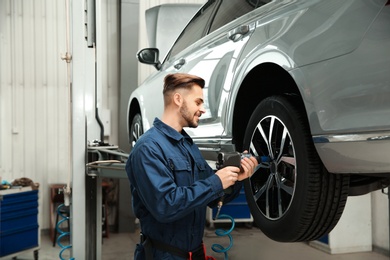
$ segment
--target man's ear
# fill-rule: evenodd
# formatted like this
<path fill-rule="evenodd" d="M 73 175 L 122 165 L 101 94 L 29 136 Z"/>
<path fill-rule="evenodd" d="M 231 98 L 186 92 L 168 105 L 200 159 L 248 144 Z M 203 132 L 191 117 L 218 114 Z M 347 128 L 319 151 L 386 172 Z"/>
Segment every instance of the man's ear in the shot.
<path fill-rule="evenodd" d="M 183 102 L 183 98 L 181 94 L 177 92 L 175 93 L 174 93 L 173 97 L 173 101 L 177 106 L 181 106 Z"/>

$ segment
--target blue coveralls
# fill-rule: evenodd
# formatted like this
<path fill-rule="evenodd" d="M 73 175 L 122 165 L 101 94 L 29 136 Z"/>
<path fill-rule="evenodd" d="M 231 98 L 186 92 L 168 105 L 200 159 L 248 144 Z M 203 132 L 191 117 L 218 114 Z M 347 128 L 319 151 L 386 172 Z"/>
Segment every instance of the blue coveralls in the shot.
<path fill-rule="evenodd" d="M 156 118 L 152 128 L 142 135 L 131 152 L 126 165 L 126 169 L 130 184 L 135 215 L 140 220 L 141 230 L 147 236 L 155 240 L 162 241 L 186 251 L 192 251 L 202 243 L 206 217 L 206 206 L 216 206 L 218 199 L 224 195 L 222 184 L 219 178 L 203 158 L 198 148 L 190 137 L 184 130 L 180 133 Z M 184 259 L 156 249 L 153 249 L 154 259 Z M 224 201 L 227 202 L 237 196 L 241 188 L 242 183 L 236 182 L 230 195 L 226 195 Z M 144 259 L 142 244 L 137 244 L 135 251 L 134 260 Z"/>

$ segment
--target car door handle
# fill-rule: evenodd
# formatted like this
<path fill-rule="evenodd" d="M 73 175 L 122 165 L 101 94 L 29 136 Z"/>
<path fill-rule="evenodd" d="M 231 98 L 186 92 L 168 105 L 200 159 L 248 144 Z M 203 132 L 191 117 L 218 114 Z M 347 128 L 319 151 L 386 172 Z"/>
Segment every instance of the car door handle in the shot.
<path fill-rule="evenodd" d="M 242 25 L 228 32 L 228 38 L 233 41 L 235 42 L 239 40 L 250 31 L 250 29 L 249 25 Z"/>
<path fill-rule="evenodd" d="M 180 59 L 179 61 L 174 64 L 174 68 L 178 70 L 186 63 L 185 59 Z"/>

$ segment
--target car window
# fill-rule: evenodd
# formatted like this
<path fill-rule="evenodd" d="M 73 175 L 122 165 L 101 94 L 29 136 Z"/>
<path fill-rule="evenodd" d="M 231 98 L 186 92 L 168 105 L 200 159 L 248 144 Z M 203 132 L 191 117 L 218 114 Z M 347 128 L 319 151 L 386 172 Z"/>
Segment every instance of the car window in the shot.
<path fill-rule="evenodd" d="M 206 33 L 206 27 L 209 22 L 212 15 L 215 7 L 218 2 L 217 0 L 211 0 L 206 3 L 197 13 L 183 31 L 173 46 L 170 51 L 169 56 L 174 56 L 180 52 L 184 49 L 203 37 Z"/>
<path fill-rule="evenodd" d="M 224 0 L 221 4 L 214 19 L 209 32 L 210 33 L 239 17 L 244 15 L 259 7 L 260 7 L 272 1 L 273 0 L 233 0 L 235 1 L 229 0 Z"/>

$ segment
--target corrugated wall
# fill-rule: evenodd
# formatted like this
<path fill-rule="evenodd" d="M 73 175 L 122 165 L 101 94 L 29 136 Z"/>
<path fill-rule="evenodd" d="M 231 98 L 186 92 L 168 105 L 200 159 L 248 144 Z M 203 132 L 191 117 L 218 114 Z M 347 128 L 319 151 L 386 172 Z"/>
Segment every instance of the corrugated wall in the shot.
<path fill-rule="evenodd" d="M 65 0 L 0 0 L 0 7 L 0 157 L 0 175 L 3 180 L 11 181 L 17 178 L 26 177 L 40 184 L 40 214 L 39 221 L 42 229 L 49 228 L 49 185 L 53 183 L 67 183 L 70 166 L 69 159 L 69 89 L 67 85 L 67 69 L 66 62 L 61 60 L 61 55 L 66 53 L 66 31 Z M 111 132 L 110 139 L 117 140 L 118 110 L 119 59 L 118 0 L 103 0 L 102 26 L 104 38 L 100 47 L 102 60 L 100 79 L 103 87 L 100 107 L 111 112 Z"/>
<path fill-rule="evenodd" d="M 61 174 L 67 173 L 68 169 L 67 153 L 62 152 L 68 149 L 67 135 L 68 131 L 68 105 L 66 79 L 66 64 L 60 58 L 60 53 L 65 51 L 65 32 L 64 3 L 57 1 L 0 1 L 1 32 L 1 46 L 0 50 L 1 60 L 1 142 L 0 173 L 3 178 L 8 180 L 25 176 L 37 181 L 43 173 L 47 173 L 47 182 L 57 182 Z"/>

